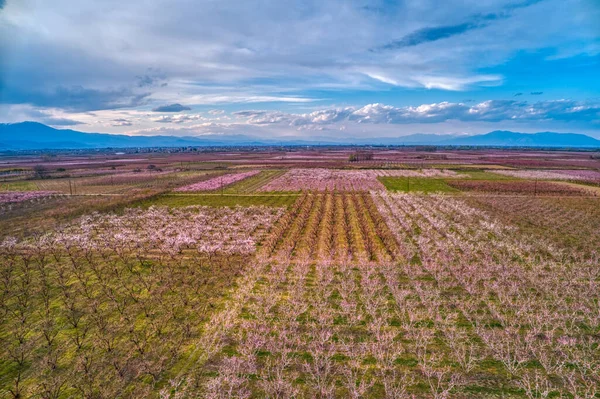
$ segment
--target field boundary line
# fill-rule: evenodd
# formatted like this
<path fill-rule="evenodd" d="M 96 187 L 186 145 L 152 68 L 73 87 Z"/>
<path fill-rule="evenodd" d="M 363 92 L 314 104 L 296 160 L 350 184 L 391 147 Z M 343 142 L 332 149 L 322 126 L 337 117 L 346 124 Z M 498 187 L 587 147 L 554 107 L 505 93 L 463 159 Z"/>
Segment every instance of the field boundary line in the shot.
<path fill-rule="evenodd" d="M 231 194 L 209 193 L 203 193 L 199 192 L 194 194 L 188 193 L 185 194 L 181 193 L 167 193 L 163 195 L 176 196 L 219 196 L 242 197 L 279 197 L 300 196 L 302 193 L 280 194 L 258 194 L 254 193 L 244 194 Z"/>

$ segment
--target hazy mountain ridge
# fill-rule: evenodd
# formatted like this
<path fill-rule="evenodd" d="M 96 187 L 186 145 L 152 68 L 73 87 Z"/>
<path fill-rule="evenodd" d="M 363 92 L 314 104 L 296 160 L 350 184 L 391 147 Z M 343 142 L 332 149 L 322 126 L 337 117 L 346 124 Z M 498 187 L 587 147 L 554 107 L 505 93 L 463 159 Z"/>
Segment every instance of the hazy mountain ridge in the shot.
<path fill-rule="evenodd" d="M 344 140 L 327 138 L 302 140 L 281 138 L 277 140 L 259 139 L 241 134 L 231 135 L 218 135 L 202 137 L 154 136 L 135 136 L 95 133 L 85 133 L 67 129 L 57 129 L 35 122 L 24 122 L 12 124 L 0 124 L 0 150 L 74 149 L 93 149 L 111 147 L 120 148 L 143 147 L 229 146 L 258 145 L 333 145 L 337 144 L 376 145 L 433 145 L 456 146 L 496 146 L 519 147 L 600 147 L 600 140 L 581 134 L 545 132 L 528 134 L 508 131 L 495 131 L 485 134 L 469 136 L 422 134 L 415 134 L 406 136 L 379 138 L 351 138 Z"/>

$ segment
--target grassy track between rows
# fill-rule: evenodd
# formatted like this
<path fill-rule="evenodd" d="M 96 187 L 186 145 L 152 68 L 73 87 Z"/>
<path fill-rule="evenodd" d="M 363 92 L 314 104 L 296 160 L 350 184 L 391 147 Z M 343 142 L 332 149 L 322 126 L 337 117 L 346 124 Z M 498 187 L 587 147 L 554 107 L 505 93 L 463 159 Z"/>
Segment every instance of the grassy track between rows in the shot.
<path fill-rule="evenodd" d="M 138 206 L 147 207 L 154 205 L 158 206 L 181 207 L 199 205 L 217 207 L 250 206 L 259 206 L 261 205 L 273 207 L 289 207 L 299 196 L 293 194 L 271 195 L 243 194 L 240 195 L 234 194 L 222 194 L 165 194 L 149 200 L 140 202 Z"/>
<path fill-rule="evenodd" d="M 379 177 L 379 179 L 389 191 L 424 193 L 434 193 L 438 192 L 449 193 L 458 193 L 458 190 L 448 185 L 444 179 L 427 178 L 387 177 Z"/>
<path fill-rule="evenodd" d="M 254 176 L 244 179 L 229 186 L 222 191 L 227 194 L 244 194 L 253 193 L 269 182 L 284 174 L 287 171 L 281 170 L 263 170 L 258 174 Z"/>

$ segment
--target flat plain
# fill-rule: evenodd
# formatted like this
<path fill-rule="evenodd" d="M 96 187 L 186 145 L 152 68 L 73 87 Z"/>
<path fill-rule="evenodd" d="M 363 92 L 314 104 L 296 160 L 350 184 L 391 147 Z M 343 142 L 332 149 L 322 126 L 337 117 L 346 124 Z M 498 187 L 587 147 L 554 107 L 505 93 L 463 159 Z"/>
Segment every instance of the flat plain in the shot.
<path fill-rule="evenodd" d="M 3 157 L 0 172 L 0 398 L 591 398 L 600 397 L 600 159 L 598 152 L 511 150 L 456 150 L 420 151 L 414 148 L 370 149 L 369 161 L 354 162 L 356 150 L 328 147 L 170 153 L 13 155 Z"/>

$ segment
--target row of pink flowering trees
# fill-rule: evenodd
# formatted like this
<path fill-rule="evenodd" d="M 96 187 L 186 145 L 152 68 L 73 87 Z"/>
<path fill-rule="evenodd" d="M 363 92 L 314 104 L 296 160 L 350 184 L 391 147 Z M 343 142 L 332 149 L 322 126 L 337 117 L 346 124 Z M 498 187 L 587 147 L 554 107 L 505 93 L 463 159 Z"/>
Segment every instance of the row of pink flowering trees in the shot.
<path fill-rule="evenodd" d="M 229 174 L 224 175 L 215 177 L 210 179 L 187 185 L 176 189 L 175 192 L 187 192 L 206 191 L 210 191 L 217 190 L 250 177 L 257 175 L 260 171 L 258 170 L 245 172 Z"/>
<path fill-rule="evenodd" d="M 543 239 L 530 239 L 459 199 L 439 196 L 417 196 L 374 192 L 370 194 L 309 194 L 300 202 L 262 267 L 245 286 L 243 304 L 236 315 L 229 314 L 227 328 L 219 331 L 219 343 L 207 358 L 218 373 L 199 386 L 203 395 L 210 398 L 229 397 L 425 397 L 444 398 L 492 389 L 506 395 L 522 394 L 530 398 L 557 396 L 591 398 L 597 393 L 599 364 L 598 352 L 598 258 L 559 249 Z"/>
<path fill-rule="evenodd" d="M 457 200 L 440 197 L 420 197 L 404 195 L 376 195 L 378 205 L 400 240 L 407 243 L 405 256 L 418 257 L 419 261 L 409 263 L 406 270 L 423 303 L 429 308 L 457 361 L 466 368 L 478 359 L 491 357 L 503 365 L 507 380 L 519 387 L 531 398 L 543 396 L 556 392 L 579 398 L 593 397 L 597 391 L 600 362 L 593 348 L 599 343 L 595 332 L 600 326 L 598 303 L 598 279 L 600 275 L 597 256 L 587 257 L 563 251 L 542 240 L 527 240 L 515 231 Z M 436 284 L 429 283 L 419 275 L 431 276 Z M 459 320 L 463 328 L 456 329 Z"/>
<path fill-rule="evenodd" d="M 283 175 L 273 180 L 261 187 L 260 191 L 299 191 L 303 190 L 326 191 L 338 190 L 339 191 L 358 191 L 381 190 L 385 188 L 376 178 L 385 176 L 396 177 L 441 178 L 445 177 L 458 178 L 464 176 L 450 170 L 429 169 L 415 170 L 359 170 L 334 169 L 314 168 L 312 169 L 292 169 Z"/>

